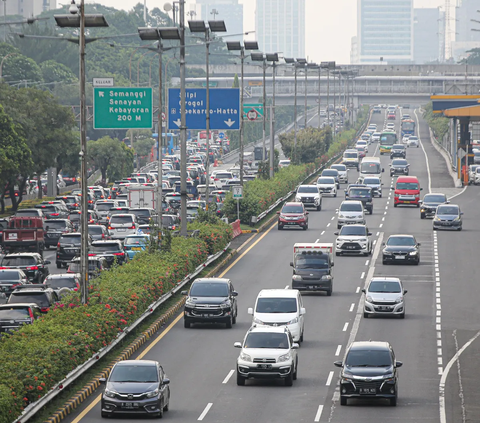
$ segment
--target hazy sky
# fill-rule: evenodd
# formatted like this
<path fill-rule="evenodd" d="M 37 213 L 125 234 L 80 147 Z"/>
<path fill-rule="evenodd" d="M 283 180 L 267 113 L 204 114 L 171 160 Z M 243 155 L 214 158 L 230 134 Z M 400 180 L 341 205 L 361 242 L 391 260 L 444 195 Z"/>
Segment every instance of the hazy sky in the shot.
<path fill-rule="evenodd" d="M 347 64 L 350 60 L 350 53 L 351 37 L 356 35 L 356 18 L 357 0 L 306 0 L 306 55 L 309 60 L 314 62 L 327 61 L 335 61 L 341 64 Z M 244 6 L 244 30 L 255 30 L 255 10 L 256 0 L 239 0 Z M 96 0 L 95 2 L 119 9 L 129 10 L 141 0 Z M 414 7 L 436 7 L 444 3 L 444 0 L 414 0 Z M 157 2 L 147 0 L 147 8 L 161 7 L 170 0 L 161 0 Z M 190 5 L 195 4 L 195 0 L 186 0 L 186 11 L 190 10 Z M 249 38 L 254 39 L 254 34 Z M 217 18 L 221 20 L 221 15 Z"/>

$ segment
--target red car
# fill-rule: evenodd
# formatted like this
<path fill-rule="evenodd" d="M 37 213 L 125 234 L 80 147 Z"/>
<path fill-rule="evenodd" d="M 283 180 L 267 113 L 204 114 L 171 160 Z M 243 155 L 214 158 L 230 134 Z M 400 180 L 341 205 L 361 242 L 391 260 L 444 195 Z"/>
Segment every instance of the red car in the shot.
<path fill-rule="evenodd" d="M 387 120 L 395 120 L 396 118 L 396 114 L 394 113 L 388 113 L 387 118 Z"/>
<path fill-rule="evenodd" d="M 394 208 L 401 204 L 415 205 L 416 207 L 420 207 L 420 192 L 422 189 L 419 182 L 418 178 L 415 176 L 399 176 L 396 181 L 396 184 L 394 190 Z"/>
<path fill-rule="evenodd" d="M 361 159 L 365 157 L 366 155 L 366 151 L 364 147 L 358 146 L 360 147 L 356 147 L 356 149 L 358 152 L 359 158 Z"/>
<path fill-rule="evenodd" d="M 286 202 L 282 208 L 282 210 L 276 213 L 279 214 L 278 221 L 278 230 L 282 230 L 285 226 L 290 227 L 301 227 L 304 231 L 308 229 L 308 213 L 305 209 L 303 203 L 299 202 Z"/>

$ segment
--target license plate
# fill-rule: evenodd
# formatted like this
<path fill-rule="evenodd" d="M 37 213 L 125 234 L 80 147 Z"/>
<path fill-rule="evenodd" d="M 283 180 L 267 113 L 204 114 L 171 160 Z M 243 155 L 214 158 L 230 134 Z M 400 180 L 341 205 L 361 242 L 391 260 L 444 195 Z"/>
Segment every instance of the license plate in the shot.
<path fill-rule="evenodd" d="M 65 249 L 65 251 L 69 253 L 73 253 L 78 251 L 80 250 L 74 249 Z"/>
<path fill-rule="evenodd" d="M 412 202 L 409 201 L 404 201 L 404 203 L 408 204 Z"/>
<path fill-rule="evenodd" d="M 357 247 L 351 246 L 347 246 L 344 248 L 349 249 L 351 249 L 352 250 L 356 248 Z"/>
<path fill-rule="evenodd" d="M 132 247 L 132 251 L 140 251 L 143 249 L 140 247 Z"/>
<path fill-rule="evenodd" d="M 359 391 L 360 394 L 376 394 L 376 388 L 360 388 Z"/>
<path fill-rule="evenodd" d="M 258 363 L 257 368 L 265 369 L 269 369 L 273 367 L 272 366 L 271 364 L 259 364 Z"/>
<path fill-rule="evenodd" d="M 118 228 L 117 230 L 120 232 L 124 232 L 127 230 L 124 228 Z"/>
<path fill-rule="evenodd" d="M 396 259 L 402 260 L 405 259 L 405 256 L 395 256 L 395 260 Z"/>
<path fill-rule="evenodd" d="M 129 409 L 138 408 L 139 404 L 138 403 L 130 402 L 123 402 L 122 405 L 123 408 Z"/>

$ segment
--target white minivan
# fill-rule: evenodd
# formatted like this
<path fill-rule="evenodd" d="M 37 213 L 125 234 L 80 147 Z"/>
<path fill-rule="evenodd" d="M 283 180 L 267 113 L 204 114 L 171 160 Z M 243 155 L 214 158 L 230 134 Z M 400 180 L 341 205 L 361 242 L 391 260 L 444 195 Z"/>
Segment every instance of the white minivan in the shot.
<path fill-rule="evenodd" d="M 295 289 L 264 289 L 258 294 L 254 308 L 248 308 L 248 313 L 253 315 L 253 324 L 272 326 L 287 326 L 293 337 L 294 342 L 303 342 L 304 334 L 304 316 L 306 312 L 303 303 L 300 291 Z"/>

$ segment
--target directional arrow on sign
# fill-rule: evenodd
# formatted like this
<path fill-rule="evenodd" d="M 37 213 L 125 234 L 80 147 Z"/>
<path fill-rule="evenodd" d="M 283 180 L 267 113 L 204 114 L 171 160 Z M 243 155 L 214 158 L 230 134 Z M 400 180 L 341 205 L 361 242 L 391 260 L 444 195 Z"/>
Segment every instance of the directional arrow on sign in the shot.
<path fill-rule="evenodd" d="M 179 128 L 181 124 L 181 121 L 182 120 L 178 119 L 175 121 L 172 122 L 175 123 Z"/>
<path fill-rule="evenodd" d="M 224 121 L 227 126 L 231 127 L 235 122 L 236 121 L 232 121 L 229 117 L 228 121 Z"/>

